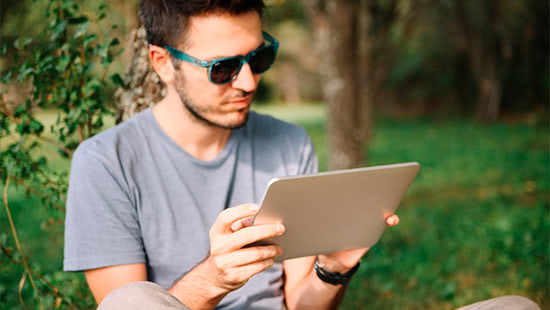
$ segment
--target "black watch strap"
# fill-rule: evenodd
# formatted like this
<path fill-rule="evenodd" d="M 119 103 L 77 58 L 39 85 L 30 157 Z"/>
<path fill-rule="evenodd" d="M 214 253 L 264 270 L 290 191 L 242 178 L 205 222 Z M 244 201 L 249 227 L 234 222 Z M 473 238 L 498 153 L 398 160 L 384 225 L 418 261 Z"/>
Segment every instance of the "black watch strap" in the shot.
<path fill-rule="evenodd" d="M 317 275 L 322 281 L 333 285 L 348 284 L 352 277 L 360 267 L 360 261 L 350 270 L 344 274 L 327 270 L 320 266 L 319 263 L 318 258 L 315 259 L 314 269 Z"/>

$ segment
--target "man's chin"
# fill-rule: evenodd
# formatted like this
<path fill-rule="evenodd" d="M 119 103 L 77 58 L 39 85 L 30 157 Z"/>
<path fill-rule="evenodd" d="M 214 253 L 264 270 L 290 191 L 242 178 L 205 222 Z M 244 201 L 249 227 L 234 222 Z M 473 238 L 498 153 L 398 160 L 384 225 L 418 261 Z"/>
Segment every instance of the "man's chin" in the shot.
<path fill-rule="evenodd" d="M 247 108 L 246 111 L 239 111 L 239 119 L 232 121 L 222 125 L 218 127 L 221 127 L 227 129 L 237 129 L 242 127 L 245 126 L 248 120 L 249 112 Z"/>

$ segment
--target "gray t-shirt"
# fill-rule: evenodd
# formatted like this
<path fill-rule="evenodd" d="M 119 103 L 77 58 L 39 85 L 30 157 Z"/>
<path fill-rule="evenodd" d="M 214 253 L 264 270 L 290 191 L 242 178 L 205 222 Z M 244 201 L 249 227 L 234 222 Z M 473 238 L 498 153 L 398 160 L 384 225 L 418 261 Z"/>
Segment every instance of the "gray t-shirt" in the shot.
<path fill-rule="evenodd" d="M 146 263 L 149 280 L 168 288 L 207 256 L 209 248 L 209 230 L 219 213 L 226 208 L 245 203 L 259 203 L 269 181 L 274 177 L 317 172 L 317 159 L 311 140 L 303 128 L 252 112 L 245 126 L 234 130 L 221 153 L 213 161 L 201 161 L 191 156 L 164 133 L 149 108 L 133 118 L 86 141 L 79 146 L 73 157 L 68 195 L 65 233 L 64 266 L 65 271 L 77 271 L 123 264 Z M 253 277 L 245 286 L 227 295 L 217 307 L 226 309 L 261 308 L 271 309 L 284 308 L 282 285 L 282 265 L 277 265 Z"/>

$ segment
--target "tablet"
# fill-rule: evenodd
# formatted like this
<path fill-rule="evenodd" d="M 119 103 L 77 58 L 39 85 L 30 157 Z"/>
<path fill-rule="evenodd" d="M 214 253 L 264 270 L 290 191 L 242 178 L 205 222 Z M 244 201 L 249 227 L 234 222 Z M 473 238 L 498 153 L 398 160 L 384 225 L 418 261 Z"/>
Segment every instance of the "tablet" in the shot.
<path fill-rule="evenodd" d="M 335 171 L 306 175 L 276 178 L 271 180 L 264 195 L 259 212 L 253 224 L 282 223 L 286 228 L 284 235 L 265 240 L 261 244 L 277 244 L 283 247 L 283 253 L 275 259 L 276 261 L 305 256 L 315 255 L 348 249 L 373 246 L 380 238 L 386 226 L 385 219 L 395 212 L 421 167 L 417 162 Z"/>

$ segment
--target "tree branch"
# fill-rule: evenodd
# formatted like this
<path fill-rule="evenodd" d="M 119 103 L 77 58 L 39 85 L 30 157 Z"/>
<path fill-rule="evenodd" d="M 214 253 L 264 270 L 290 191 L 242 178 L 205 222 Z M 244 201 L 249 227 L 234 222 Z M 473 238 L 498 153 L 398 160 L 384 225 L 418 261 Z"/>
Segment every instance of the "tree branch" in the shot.
<path fill-rule="evenodd" d="M 3 199 L 4 205 L 7 215 L 10 226 L 11 231 L 14 239 L 17 251 L 20 253 L 22 261 L 22 265 L 27 273 L 28 273 L 30 282 L 32 287 L 35 292 L 36 290 L 36 285 L 33 278 L 32 274 L 32 270 L 29 266 L 27 262 L 26 256 L 24 255 L 13 220 L 10 209 L 8 203 L 8 196 L 7 192 L 9 187 L 11 176 L 9 173 L 6 178 L 3 193 Z M 42 303 L 39 301 L 40 308 L 43 309 Z"/>

